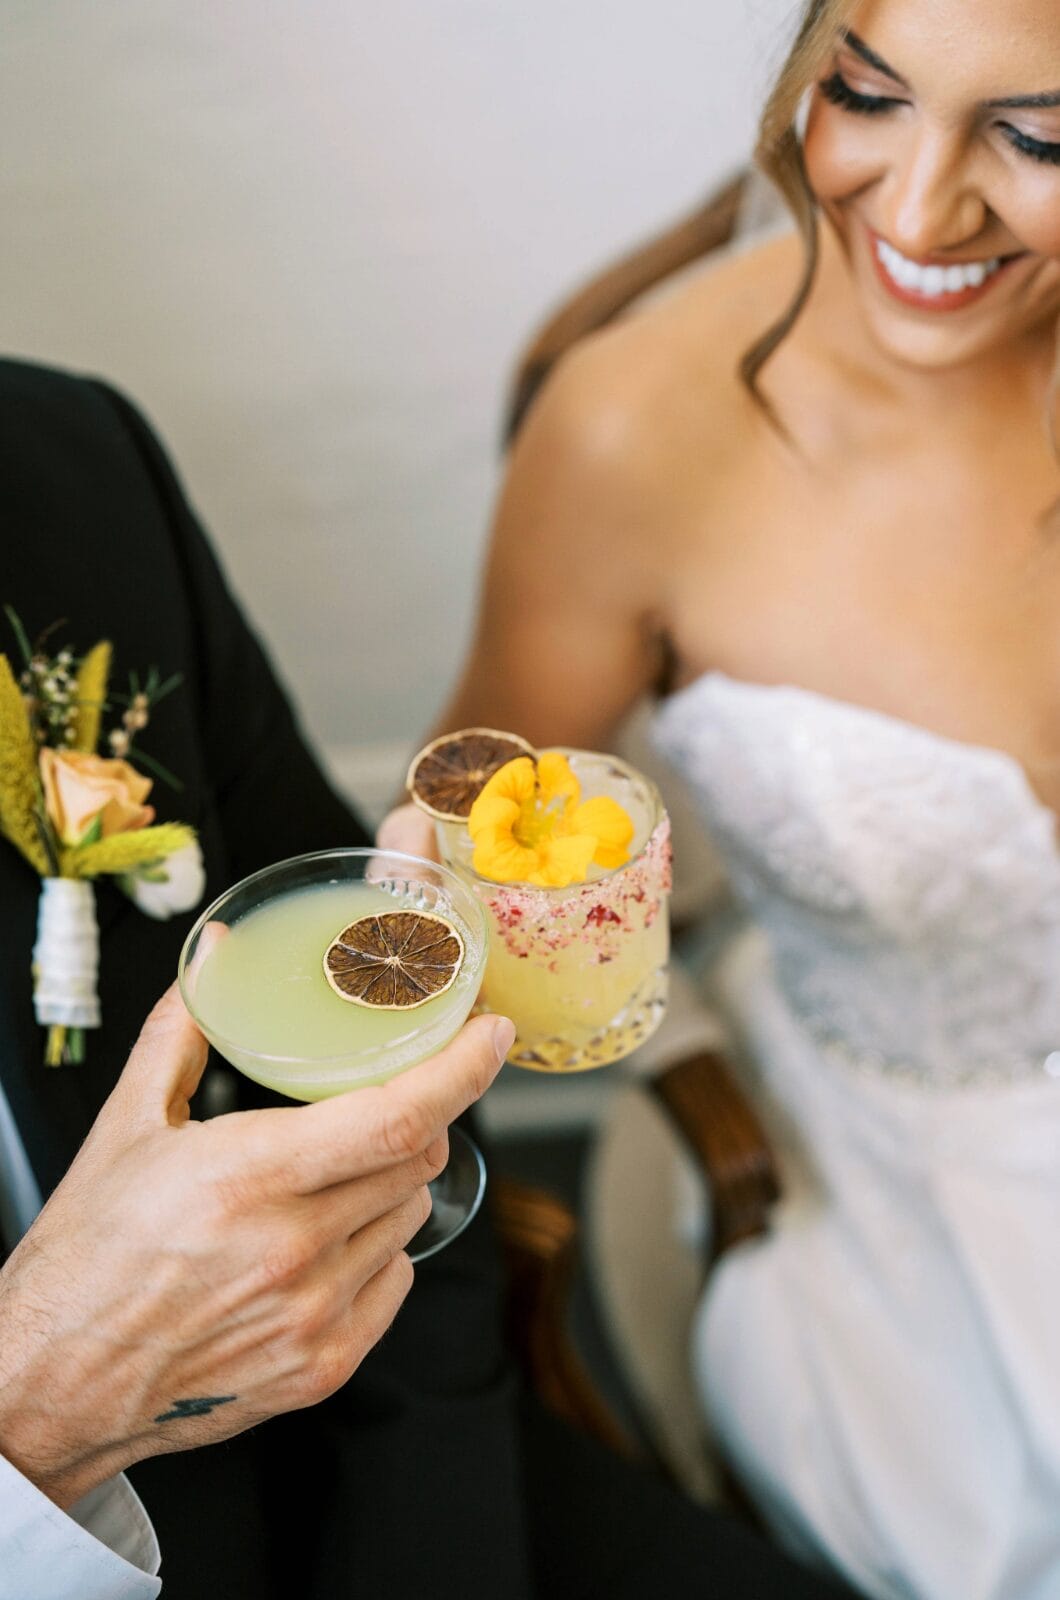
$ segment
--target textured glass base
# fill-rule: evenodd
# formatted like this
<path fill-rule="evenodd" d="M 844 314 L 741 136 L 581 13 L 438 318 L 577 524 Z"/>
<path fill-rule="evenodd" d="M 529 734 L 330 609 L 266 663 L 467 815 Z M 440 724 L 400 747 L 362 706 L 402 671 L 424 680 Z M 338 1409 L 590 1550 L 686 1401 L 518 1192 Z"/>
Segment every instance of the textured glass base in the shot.
<path fill-rule="evenodd" d="M 415 1265 L 430 1257 L 458 1237 L 474 1218 L 481 1206 L 486 1186 L 486 1172 L 484 1159 L 476 1143 L 455 1125 L 449 1128 L 449 1156 L 446 1167 L 429 1186 L 432 1200 L 432 1213 L 406 1247 L 410 1258 Z"/>
<path fill-rule="evenodd" d="M 507 1058 L 510 1064 L 541 1072 L 570 1073 L 590 1070 L 610 1064 L 629 1055 L 655 1032 L 665 1013 L 668 995 L 668 974 L 665 966 L 654 970 L 635 992 L 626 1006 L 605 1026 L 583 1039 L 556 1036 L 524 1038 L 518 1035 Z"/>

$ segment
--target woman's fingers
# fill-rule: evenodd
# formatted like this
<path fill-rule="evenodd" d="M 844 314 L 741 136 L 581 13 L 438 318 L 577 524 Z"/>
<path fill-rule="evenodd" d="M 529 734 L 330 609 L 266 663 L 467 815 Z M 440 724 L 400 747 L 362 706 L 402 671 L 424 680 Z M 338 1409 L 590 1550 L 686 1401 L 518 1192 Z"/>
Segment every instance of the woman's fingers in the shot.
<path fill-rule="evenodd" d="M 432 860 L 439 860 L 434 821 L 414 804 L 409 803 L 392 810 L 384 819 L 378 831 L 376 842 L 380 849 L 398 851 Z"/>

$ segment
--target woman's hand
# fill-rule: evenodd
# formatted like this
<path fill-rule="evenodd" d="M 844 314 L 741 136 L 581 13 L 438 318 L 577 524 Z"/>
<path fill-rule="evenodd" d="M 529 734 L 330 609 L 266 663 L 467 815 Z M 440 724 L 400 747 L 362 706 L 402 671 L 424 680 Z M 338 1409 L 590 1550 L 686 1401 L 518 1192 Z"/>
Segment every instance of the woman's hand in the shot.
<path fill-rule="evenodd" d="M 0 1274 L 0 1452 L 59 1505 L 65 1507 L 138 1459 L 221 1440 L 275 1414 L 319 1402 L 346 1381 L 392 1321 L 413 1280 L 405 1246 L 430 1212 L 427 1182 L 443 1168 L 447 1155 L 446 1127 L 492 1083 L 515 1031 L 502 1018 L 476 1017 L 441 1054 L 379 1087 L 368 1087 L 312 1105 L 231 1114 L 200 1123 L 189 1119 L 189 1104 L 206 1063 L 206 1045 L 173 988 L 156 1007 L 76 1161 Z"/>
<path fill-rule="evenodd" d="M 399 806 L 389 812 L 378 829 L 376 843 L 382 849 L 393 850 L 436 861 L 440 860 L 437 844 L 434 821 L 417 806 L 410 802 Z"/>

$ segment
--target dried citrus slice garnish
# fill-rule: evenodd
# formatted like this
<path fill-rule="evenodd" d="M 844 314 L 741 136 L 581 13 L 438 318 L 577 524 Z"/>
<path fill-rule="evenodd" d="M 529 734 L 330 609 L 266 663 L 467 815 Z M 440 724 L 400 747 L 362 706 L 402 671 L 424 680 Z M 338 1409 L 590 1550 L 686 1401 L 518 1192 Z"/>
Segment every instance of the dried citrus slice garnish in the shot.
<path fill-rule="evenodd" d="M 492 775 L 508 762 L 521 756 L 535 756 L 533 748 L 518 735 L 487 728 L 473 728 L 441 736 L 422 749 L 413 760 L 405 783 L 416 804 L 431 816 L 443 821 L 464 821 L 481 791 Z"/>
<path fill-rule="evenodd" d="M 324 974 L 330 986 L 343 999 L 368 1008 L 395 1010 L 413 1009 L 444 993 L 453 984 L 464 960 L 464 941 L 453 923 L 438 914 L 405 910 L 366 915 L 344 928 L 332 941 L 323 957 Z"/>

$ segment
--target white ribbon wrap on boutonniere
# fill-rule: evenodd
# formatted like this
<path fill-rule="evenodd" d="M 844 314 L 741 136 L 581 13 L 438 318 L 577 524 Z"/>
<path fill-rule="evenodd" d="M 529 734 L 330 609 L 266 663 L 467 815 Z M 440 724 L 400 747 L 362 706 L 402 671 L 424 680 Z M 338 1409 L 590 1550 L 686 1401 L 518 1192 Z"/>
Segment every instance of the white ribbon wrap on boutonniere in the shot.
<path fill-rule="evenodd" d="M 99 1027 L 101 1018 L 98 994 L 99 936 L 93 883 L 81 879 L 46 877 L 42 882 L 38 911 L 37 937 L 33 952 L 34 1004 L 38 1024 L 57 1025 L 74 1028 Z"/>

